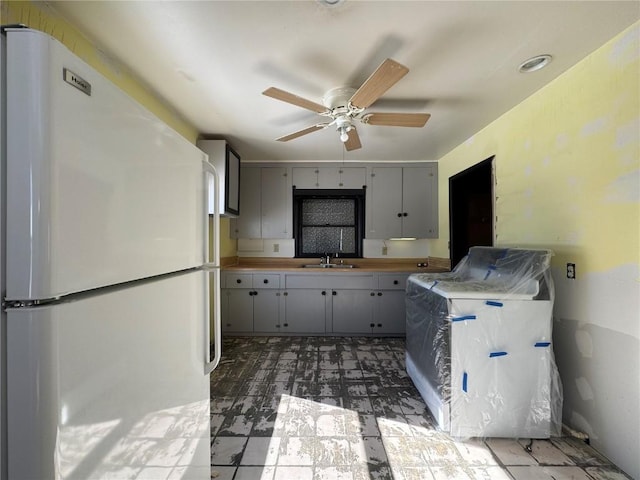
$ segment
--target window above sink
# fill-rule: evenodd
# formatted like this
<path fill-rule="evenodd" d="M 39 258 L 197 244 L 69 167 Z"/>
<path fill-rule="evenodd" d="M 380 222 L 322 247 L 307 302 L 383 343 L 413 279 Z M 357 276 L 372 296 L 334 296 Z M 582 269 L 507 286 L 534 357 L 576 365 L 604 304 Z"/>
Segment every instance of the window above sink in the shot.
<path fill-rule="evenodd" d="M 364 226 L 364 212 L 365 190 L 300 190 L 294 188 L 293 199 L 294 234 L 296 257 L 321 257 L 327 255 L 350 258 L 361 258 Z M 322 265 L 336 265 L 336 267 L 327 266 L 321 267 L 319 263 L 316 268 L 351 268 L 338 264 L 326 264 Z"/>

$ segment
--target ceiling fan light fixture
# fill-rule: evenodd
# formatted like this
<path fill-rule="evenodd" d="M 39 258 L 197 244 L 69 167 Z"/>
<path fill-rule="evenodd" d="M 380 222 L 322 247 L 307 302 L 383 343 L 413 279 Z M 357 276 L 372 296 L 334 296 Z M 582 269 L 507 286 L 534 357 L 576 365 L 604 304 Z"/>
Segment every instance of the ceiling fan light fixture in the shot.
<path fill-rule="evenodd" d="M 340 136 L 340 140 L 344 143 L 348 141 L 349 137 L 348 133 L 354 128 L 349 118 L 345 116 L 343 116 L 336 119 L 337 130 Z"/>
<path fill-rule="evenodd" d="M 548 54 L 544 54 L 542 55 L 538 55 L 530 58 L 525 61 L 519 66 L 518 71 L 521 73 L 528 73 L 536 71 L 541 69 L 547 66 L 552 60 L 552 56 Z"/>

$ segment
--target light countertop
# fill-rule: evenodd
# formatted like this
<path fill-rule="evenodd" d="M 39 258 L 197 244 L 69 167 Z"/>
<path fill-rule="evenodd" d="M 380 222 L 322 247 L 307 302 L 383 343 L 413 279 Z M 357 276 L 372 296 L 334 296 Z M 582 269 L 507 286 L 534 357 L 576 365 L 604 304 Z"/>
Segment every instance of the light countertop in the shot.
<path fill-rule="evenodd" d="M 387 259 L 373 258 L 369 259 L 357 258 L 343 258 L 344 264 L 352 264 L 357 266 L 353 269 L 319 268 L 302 268 L 302 265 L 319 264 L 319 259 L 311 258 L 250 257 L 249 257 L 231 258 L 222 259 L 223 271 L 289 271 L 315 273 L 334 272 L 378 272 L 401 273 L 426 273 L 445 272 L 449 271 L 449 260 L 435 257 L 423 258 L 397 258 Z M 332 259 L 332 263 L 340 264 L 340 259 Z M 417 263 L 427 264 L 418 268 Z"/>

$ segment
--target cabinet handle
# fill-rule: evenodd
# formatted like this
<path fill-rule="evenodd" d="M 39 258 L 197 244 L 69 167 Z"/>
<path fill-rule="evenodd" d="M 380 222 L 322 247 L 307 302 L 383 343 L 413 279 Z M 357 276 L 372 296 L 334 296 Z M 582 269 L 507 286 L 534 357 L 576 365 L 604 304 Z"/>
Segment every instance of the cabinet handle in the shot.
<path fill-rule="evenodd" d="M 258 291 L 255 291 L 253 292 L 255 297 L 256 296 L 258 295 Z"/>
<path fill-rule="evenodd" d="M 269 280 L 268 279 L 264 279 L 263 282 L 264 284 L 268 284 L 269 282 Z"/>
<path fill-rule="evenodd" d="M 398 280 L 394 280 L 393 283 L 394 285 L 398 285 L 399 283 L 399 281 Z"/>
<path fill-rule="evenodd" d="M 370 325 L 371 328 L 374 328 L 375 326 L 374 322 L 373 324 L 372 322 Z"/>
<path fill-rule="evenodd" d="M 284 296 L 288 296 L 288 292 L 284 292 L 283 294 Z"/>
<path fill-rule="evenodd" d="M 326 295 L 326 291 L 323 291 L 321 292 L 324 297 Z"/>
<path fill-rule="evenodd" d="M 403 214 L 403 217 L 407 217 L 408 215 L 407 211 L 406 213 L 405 211 Z"/>
<path fill-rule="evenodd" d="M 401 218 L 402 217 L 402 213 L 397 213 L 397 217 Z"/>
<path fill-rule="evenodd" d="M 237 284 L 241 284 L 242 282 L 242 280 L 241 279 L 237 279 L 236 282 Z"/>
<path fill-rule="evenodd" d="M 332 291 L 332 295 L 335 296 L 337 295 L 337 292 L 336 291 Z"/>
<path fill-rule="evenodd" d="M 382 323 L 381 325 L 380 323 L 376 326 L 381 327 L 382 327 Z"/>
<path fill-rule="evenodd" d="M 288 323 L 284 323 L 283 325 L 284 327 L 288 327 L 289 326 Z"/>
<path fill-rule="evenodd" d="M 383 295 L 382 292 L 378 292 L 377 294 L 378 296 L 382 296 Z"/>
<path fill-rule="evenodd" d="M 371 292 L 370 295 L 371 296 L 375 296 L 375 292 Z"/>

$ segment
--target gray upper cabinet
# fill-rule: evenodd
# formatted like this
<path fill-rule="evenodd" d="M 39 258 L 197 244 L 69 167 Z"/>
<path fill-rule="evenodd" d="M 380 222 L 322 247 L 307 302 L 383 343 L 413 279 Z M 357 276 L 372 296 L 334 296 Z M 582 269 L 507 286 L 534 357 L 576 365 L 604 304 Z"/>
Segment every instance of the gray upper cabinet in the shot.
<path fill-rule="evenodd" d="M 240 200 L 242 207 L 242 214 L 231 222 L 231 238 L 292 238 L 292 201 L 290 176 L 286 167 L 256 167 L 242 167 L 240 194 Z"/>
<path fill-rule="evenodd" d="M 219 177 L 219 186 L 217 191 L 219 196 L 219 209 L 220 215 L 224 216 L 235 217 L 239 215 L 240 205 L 240 157 L 234 149 L 224 140 L 197 140 L 197 147 L 209 156 L 209 162 L 214 166 Z M 209 213 L 213 213 L 213 207 L 212 202 L 210 200 Z"/>
<path fill-rule="evenodd" d="M 257 167 L 242 167 L 241 174 L 240 202 L 242 206 L 242 211 L 240 216 L 231 222 L 231 234 L 232 238 L 261 238 L 262 234 L 261 221 L 261 168 Z"/>
<path fill-rule="evenodd" d="M 291 177 L 286 167 L 263 167 L 261 173 L 261 184 L 262 190 L 261 194 L 262 210 L 262 238 L 276 238 L 281 239 L 288 238 L 292 238 L 292 196 Z"/>
<path fill-rule="evenodd" d="M 361 189 L 366 183 L 366 167 L 294 167 L 292 170 L 293 179 L 292 184 L 298 189 Z"/>
<path fill-rule="evenodd" d="M 361 189 L 366 185 L 365 224 L 365 239 L 385 239 L 405 237 L 438 238 L 438 184 L 436 163 L 377 166 L 373 164 L 355 167 L 333 166 L 294 166 L 282 167 L 271 164 L 253 164 L 241 167 L 240 203 L 242 210 L 241 215 L 231 222 L 231 238 L 258 238 L 287 239 L 293 237 L 292 185 L 299 189 Z"/>
<path fill-rule="evenodd" d="M 438 210 L 437 183 L 437 164 L 431 164 L 426 166 L 406 167 L 371 167 L 367 192 L 366 221 L 366 238 L 373 239 L 383 239 L 409 237 L 422 238 L 437 238 L 438 234 L 437 214 Z"/>

